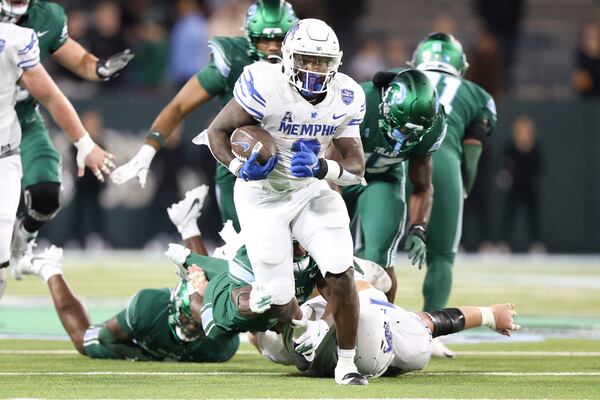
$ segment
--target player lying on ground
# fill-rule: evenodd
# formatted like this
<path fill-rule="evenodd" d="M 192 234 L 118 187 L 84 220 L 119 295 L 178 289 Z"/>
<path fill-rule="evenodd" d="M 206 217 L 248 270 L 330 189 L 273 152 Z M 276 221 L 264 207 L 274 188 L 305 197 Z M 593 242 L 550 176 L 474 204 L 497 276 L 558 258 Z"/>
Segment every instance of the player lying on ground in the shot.
<path fill-rule="evenodd" d="M 136 177 L 141 186 L 145 186 L 148 171 L 154 156 L 160 149 L 187 115 L 208 102 L 214 97 L 218 97 L 223 107 L 233 96 L 233 88 L 244 67 L 258 60 L 279 61 L 281 56 L 281 42 L 286 32 L 297 20 L 290 3 L 278 0 L 261 0 L 255 2 L 249 7 L 243 29 L 245 37 L 216 37 L 209 41 L 209 49 L 211 53 L 211 59 L 207 66 L 190 79 L 154 120 L 147 136 L 146 142 L 132 159 L 115 170 L 111 177 L 114 183 L 121 184 Z M 232 220 L 237 231 L 239 231 L 239 224 L 233 200 L 233 187 L 236 177 L 224 166 L 218 163 L 215 178 L 222 221 Z"/>
<path fill-rule="evenodd" d="M 409 312 L 388 302 L 384 293 L 372 287 L 361 278 L 357 278 L 356 283 L 361 303 L 357 341 L 357 364 L 361 373 L 375 377 L 382 375 L 393 376 L 425 368 L 431 357 L 431 343 L 433 338 L 481 326 L 486 326 L 504 335 L 510 336 L 511 332 L 521 328 L 512 321 L 516 313 L 513 304 L 497 304 L 486 307 L 471 307 L 447 308 L 430 312 Z M 336 338 L 332 331 L 333 322 L 324 296 L 317 296 L 300 307 L 309 319 L 316 320 L 328 329 L 323 328 L 322 342 L 317 345 L 314 359 L 307 372 L 316 376 L 332 376 L 336 363 Z M 284 327 L 280 335 L 270 331 L 250 334 L 250 340 L 263 356 L 274 362 L 287 365 L 294 365 L 294 344 L 289 327 Z"/>
<path fill-rule="evenodd" d="M 19 272 L 25 274 L 35 274 L 42 278 L 48 286 L 58 315 L 75 348 L 82 354 L 94 358 L 107 358 L 162 361 L 221 362 L 226 361 L 234 355 L 239 345 L 239 337 L 233 336 L 216 342 L 205 336 L 200 321 L 200 310 L 203 304 L 204 287 L 200 291 L 191 290 L 183 274 L 181 281 L 175 289 L 144 289 L 138 292 L 130 299 L 126 308 L 108 321 L 100 325 L 92 325 L 83 305 L 70 289 L 62 273 L 62 250 L 53 246 L 32 259 L 31 263 L 22 263 Z M 209 189 L 205 186 L 194 190 L 195 208 L 189 213 L 194 219 L 198 217 L 202 201 Z M 194 242 L 188 242 L 193 248 Z M 197 251 L 206 251 L 197 247 Z M 189 210 L 190 201 L 185 211 Z"/>
<path fill-rule="evenodd" d="M 190 269 L 196 272 L 201 272 L 201 277 L 191 278 L 196 282 L 198 278 L 203 283 L 204 305 L 201 310 L 203 327 L 207 337 L 217 341 L 228 340 L 242 332 L 253 331 L 263 331 L 287 324 L 290 320 L 282 317 L 271 304 L 271 297 L 262 291 L 256 289 L 255 279 L 246 248 L 242 243 L 241 236 L 236 233 L 229 222 L 221 233 L 228 243 L 215 251 L 220 257 L 206 257 L 206 252 L 194 253 L 188 248 L 201 249 L 203 245 L 197 225 L 196 202 L 196 189 L 187 193 L 185 199 L 169 208 L 169 215 L 181 233 L 185 243 L 189 248 L 171 243 L 166 254 L 181 270 Z M 318 285 L 323 285 L 324 281 L 314 260 L 296 243 L 294 247 L 294 262 L 295 298 L 298 304 L 303 304 L 313 292 Z M 369 279 L 384 290 L 392 284 L 381 268 L 366 260 L 355 259 L 355 269 L 365 271 Z M 318 325 L 312 321 L 299 327 L 291 333 L 303 355 L 310 357 L 314 349 L 305 346 L 304 341 L 312 333 L 318 334 Z M 302 335 L 307 329 L 311 330 L 308 335 Z"/>
<path fill-rule="evenodd" d="M 21 129 L 15 108 L 17 84 L 23 86 L 49 111 L 52 117 L 71 139 L 78 150 L 76 160 L 81 176 L 86 165 L 100 180 L 104 180 L 102 173 L 108 175 L 113 167 L 112 156 L 94 143 L 85 130 L 74 108 L 47 73 L 40 63 L 38 41 L 36 34 L 33 30 L 6 23 L 0 21 L 0 188 L 0 298 L 4 291 L 6 283 L 6 268 L 11 257 L 10 246 L 14 223 L 20 197 L 22 170 L 19 148 L 21 140 Z M 0 1 L 0 13 L 4 3 Z"/>
<path fill-rule="evenodd" d="M 25 213 L 15 223 L 14 233 L 11 248 L 11 271 L 15 280 L 20 278 L 13 267 L 17 265 L 26 253 L 31 251 L 40 228 L 55 217 L 61 207 L 61 157 L 53 145 L 43 119 L 39 111 L 38 102 L 22 84 L 17 91 L 17 103 L 15 107 L 22 131 L 22 140 L 20 146 L 23 174 L 21 181 L 25 202 Z M 48 56 L 81 78 L 92 81 L 107 81 L 114 77 L 126 66 L 133 56 L 126 51 L 104 59 L 99 59 L 87 51 L 76 41 L 69 37 L 66 15 L 62 6 L 56 3 L 36 0 L 1 0 L 0 20 L 31 29 L 36 32 L 39 44 L 39 55 L 42 61 Z M 99 179 L 103 180 L 101 172 L 98 168 L 91 169 Z M 84 174 L 81 167 L 78 175 Z M 89 136 L 84 140 L 90 142 Z"/>

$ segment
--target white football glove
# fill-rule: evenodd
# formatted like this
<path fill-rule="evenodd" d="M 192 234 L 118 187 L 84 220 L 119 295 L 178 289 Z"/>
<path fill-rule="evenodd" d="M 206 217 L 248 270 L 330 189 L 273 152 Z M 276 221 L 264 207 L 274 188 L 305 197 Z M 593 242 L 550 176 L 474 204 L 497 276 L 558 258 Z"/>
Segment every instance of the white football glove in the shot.
<path fill-rule="evenodd" d="M 271 308 L 271 304 L 272 298 L 271 294 L 266 291 L 260 289 L 259 285 L 255 282 L 252 282 L 252 289 L 250 293 L 249 301 L 249 305 L 252 312 L 256 314 L 261 314 L 265 312 Z"/>
<path fill-rule="evenodd" d="M 183 246 L 178 244 L 170 243 L 167 250 L 164 254 L 177 266 L 182 269 L 187 257 L 191 254 L 191 250 Z"/>
<path fill-rule="evenodd" d="M 293 328 L 293 333 L 295 346 L 294 348 L 296 352 L 303 355 L 309 362 L 313 360 L 315 355 L 315 352 L 323 340 L 329 329 L 327 322 L 321 319 L 314 321 L 306 319 L 300 320 L 292 320 Z"/>
<path fill-rule="evenodd" d="M 106 81 L 110 79 L 119 75 L 119 74 L 128 64 L 134 57 L 129 48 L 124 51 L 111 56 L 107 59 L 102 59 L 97 61 L 96 70 L 97 74 L 101 79 Z"/>
<path fill-rule="evenodd" d="M 156 149 L 150 145 L 144 144 L 137 153 L 131 160 L 117 168 L 112 174 L 111 178 L 114 184 L 122 184 L 136 177 L 141 187 L 145 188 L 147 176 L 153 158 L 156 153 Z"/>

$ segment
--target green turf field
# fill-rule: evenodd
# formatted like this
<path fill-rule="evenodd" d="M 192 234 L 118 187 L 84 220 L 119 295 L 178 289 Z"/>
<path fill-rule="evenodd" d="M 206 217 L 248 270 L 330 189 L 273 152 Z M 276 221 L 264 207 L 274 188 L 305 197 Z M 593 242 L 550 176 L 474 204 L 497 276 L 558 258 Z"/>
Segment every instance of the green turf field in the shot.
<path fill-rule="evenodd" d="M 337 387 L 332 380 L 301 377 L 291 368 L 278 366 L 260 358 L 246 343 L 230 362 L 221 364 L 136 363 L 128 361 L 90 360 L 74 352 L 69 342 L 65 341 L 42 281 L 32 278 L 18 282 L 10 281 L 5 297 L 0 302 L 0 337 L 8 338 L 0 341 L 0 398 L 178 398 L 382 398 L 476 398 L 529 399 L 554 398 L 587 399 L 600 398 L 600 262 L 594 258 L 540 258 L 479 257 L 458 259 L 451 304 L 485 305 L 498 302 L 515 301 L 519 312 L 518 322 L 524 326 L 523 332 L 506 341 L 486 330 L 477 330 L 455 336 L 449 346 L 459 353 L 454 360 L 433 360 L 423 372 L 409 374 L 398 378 L 383 378 L 371 381 L 368 387 Z M 86 303 L 94 320 L 99 322 L 112 315 L 124 305 L 128 297 L 140 288 L 168 286 L 176 282 L 173 270 L 157 256 L 149 255 L 142 259 L 127 256 L 93 257 L 66 257 L 66 276 L 74 290 Z M 405 265 L 398 270 L 401 286 L 398 303 L 409 309 L 420 308 L 420 283 L 424 273 Z M 63 340 L 24 339 L 24 337 L 56 337 Z"/>

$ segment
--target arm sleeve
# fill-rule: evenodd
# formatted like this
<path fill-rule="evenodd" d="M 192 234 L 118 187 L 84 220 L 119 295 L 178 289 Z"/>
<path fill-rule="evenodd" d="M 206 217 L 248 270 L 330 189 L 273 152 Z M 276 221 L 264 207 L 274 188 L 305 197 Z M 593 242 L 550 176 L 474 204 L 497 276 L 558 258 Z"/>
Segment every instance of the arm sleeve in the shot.
<path fill-rule="evenodd" d="M 54 53 L 56 51 L 65 44 L 69 37 L 67 19 L 64 9 L 60 5 L 55 5 L 55 11 L 54 16 L 56 25 L 61 29 L 55 33 L 53 31 L 54 39 L 49 49 L 50 53 Z"/>
<path fill-rule="evenodd" d="M 234 88 L 234 97 L 237 103 L 243 108 L 255 119 L 260 123 L 267 111 L 267 103 L 265 96 L 268 90 L 268 83 L 262 81 L 259 70 L 261 62 L 259 62 L 245 67 L 242 73 L 236 82 Z"/>
<path fill-rule="evenodd" d="M 211 97 L 214 97 L 222 94 L 226 92 L 227 80 L 231 71 L 230 63 L 221 47 L 215 41 L 209 41 L 208 45 L 211 56 L 210 61 L 201 71 L 196 74 L 196 77 L 201 85 Z"/>
<path fill-rule="evenodd" d="M 357 85 L 356 98 L 354 101 L 355 104 L 353 112 L 351 112 L 344 122 L 337 130 L 333 138 L 336 139 L 347 137 L 356 138 L 360 138 L 360 126 L 364 119 L 366 107 L 366 101 L 364 91 L 361 87 Z"/>
<path fill-rule="evenodd" d="M 40 63 L 39 45 L 37 36 L 33 30 L 27 29 L 19 42 L 16 58 L 17 67 L 23 71 L 30 69 L 36 66 Z"/>

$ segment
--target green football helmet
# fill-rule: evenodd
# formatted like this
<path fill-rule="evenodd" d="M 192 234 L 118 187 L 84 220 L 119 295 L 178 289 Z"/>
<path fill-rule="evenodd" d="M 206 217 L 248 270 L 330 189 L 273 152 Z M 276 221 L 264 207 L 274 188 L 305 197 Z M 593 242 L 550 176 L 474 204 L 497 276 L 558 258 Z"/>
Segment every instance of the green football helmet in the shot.
<path fill-rule="evenodd" d="M 265 58 L 265 54 L 257 49 L 256 43 L 261 39 L 282 40 L 287 32 L 298 20 L 290 4 L 283 0 L 258 0 L 249 7 L 243 28 L 249 47 L 248 55 L 252 58 L 257 59 L 261 59 Z"/>
<path fill-rule="evenodd" d="M 422 139 L 426 133 L 430 131 L 439 116 L 443 113 L 435 87 L 424 73 L 413 69 L 408 69 L 398 73 L 392 80 L 387 87 L 383 88 L 382 101 L 380 105 L 380 115 L 379 126 L 382 131 L 386 133 L 396 146 L 396 151 L 409 149 L 417 145 Z"/>
<path fill-rule="evenodd" d="M 460 77 L 464 76 L 469 66 L 461 43 L 452 35 L 444 33 L 431 33 L 424 40 L 420 42 L 413 54 L 412 60 L 409 63 L 412 67 L 421 70 L 432 70 L 445 72 Z"/>
<path fill-rule="evenodd" d="M 171 294 L 169 315 L 168 320 L 169 326 L 174 335 L 181 340 L 187 342 L 193 341 L 202 336 L 203 331 L 200 324 L 195 322 L 191 307 L 190 296 L 195 292 L 189 286 L 187 280 L 182 279 L 175 289 L 172 290 Z M 190 331 L 189 326 L 190 324 L 194 325 L 198 330 L 194 329 L 194 332 Z"/>
<path fill-rule="evenodd" d="M 23 16 L 27 14 L 35 4 L 37 0 L 22 0 L 18 1 L 0 0 L 0 22 L 15 23 Z"/>

